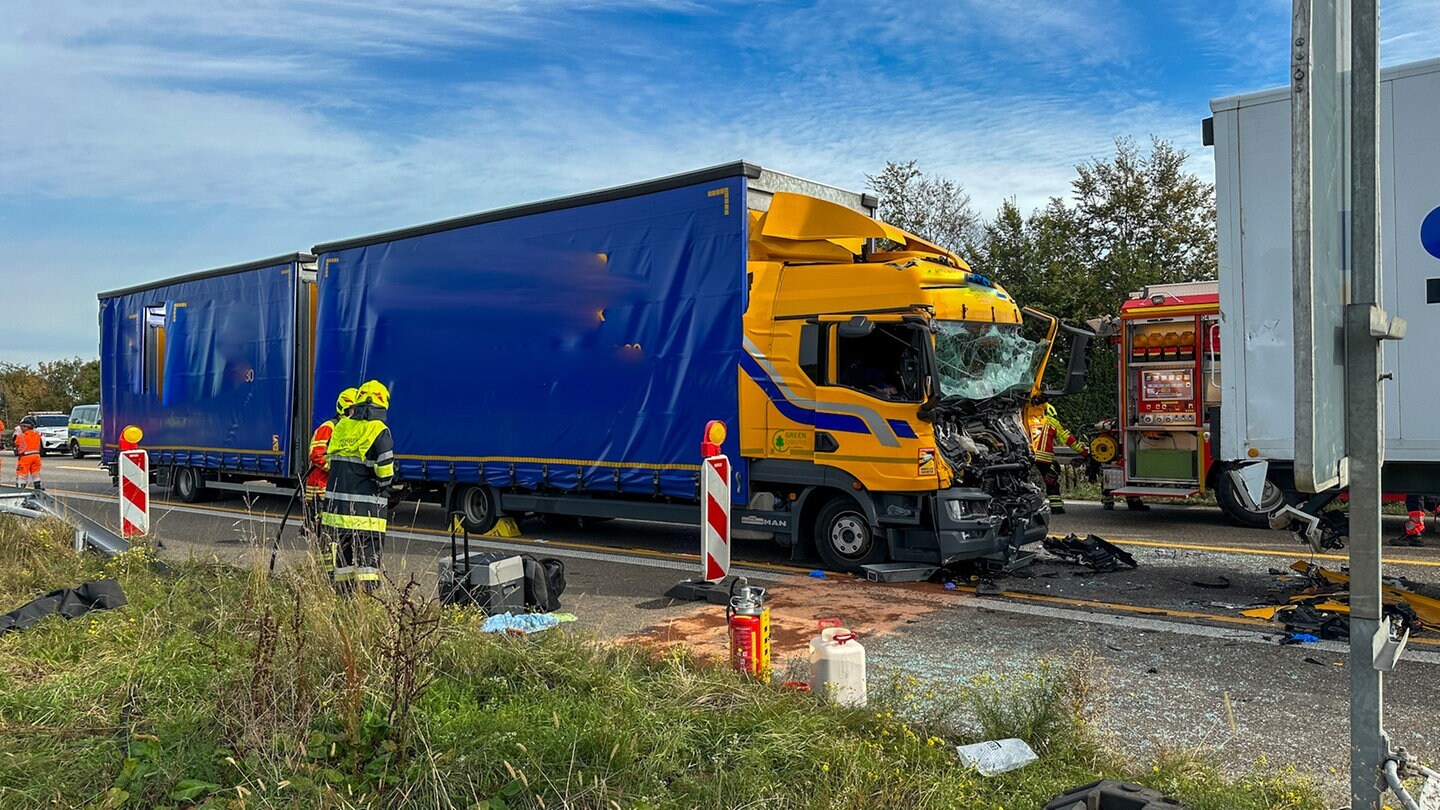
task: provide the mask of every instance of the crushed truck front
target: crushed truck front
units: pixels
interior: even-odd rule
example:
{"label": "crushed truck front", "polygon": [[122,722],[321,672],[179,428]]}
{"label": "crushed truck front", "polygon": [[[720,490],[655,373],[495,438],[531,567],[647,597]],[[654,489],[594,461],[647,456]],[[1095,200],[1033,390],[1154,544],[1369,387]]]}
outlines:
{"label": "crushed truck front", "polygon": [[1022,543],[1044,537],[1049,517],[1042,492],[1030,479],[1032,456],[1022,416],[1037,390],[1055,330],[1053,318],[1043,323],[1041,340],[1026,325],[1020,307],[998,284],[974,272],[953,253],[852,210],[799,195],[777,194],[768,211],[752,213],[750,236],[750,301],[745,318],[745,349],[741,374],[742,452],[751,462],[751,498],[791,505],[792,540],[813,547],[832,566],[850,570],[885,560],[947,564],[972,558],[1005,563]]}

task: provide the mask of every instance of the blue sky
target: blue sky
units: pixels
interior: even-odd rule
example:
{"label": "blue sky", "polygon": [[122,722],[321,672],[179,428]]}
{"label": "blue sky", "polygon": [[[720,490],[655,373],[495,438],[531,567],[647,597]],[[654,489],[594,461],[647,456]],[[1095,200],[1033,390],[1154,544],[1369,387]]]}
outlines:
{"label": "blue sky", "polygon": [[[28,306],[0,308],[0,362],[97,356],[95,292],[298,250],[323,242],[742,159],[854,189],[889,160],[909,160],[961,183],[987,218],[1009,196],[1026,211],[1068,191],[1074,164],[1112,154],[1116,137],[1168,138],[1192,155],[1192,170],[1210,180],[1214,165],[1199,136],[1210,99],[1285,84],[1290,0],[932,0],[773,2],[662,0],[193,0],[8,0],[0,5],[0,277],[6,290],[26,289]],[[1440,0],[1382,0],[1382,62],[1393,64],[1440,56]]]}

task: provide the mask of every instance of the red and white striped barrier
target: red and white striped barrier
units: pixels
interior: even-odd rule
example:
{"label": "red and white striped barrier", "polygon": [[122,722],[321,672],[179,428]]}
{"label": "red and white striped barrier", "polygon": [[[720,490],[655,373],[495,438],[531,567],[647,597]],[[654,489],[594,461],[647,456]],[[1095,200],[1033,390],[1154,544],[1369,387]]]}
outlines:
{"label": "red and white striped barrier", "polygon": [[718,581],[728,575],[730,564],[730,463],[726,456],[718,455],[705,459],[702,469],[702,486],[704,506],[703,527],[703,550],[705,562],[705,581]]}
{"label": "red and white striped barrier", "polygon": [[731,507],[730,462],[720,449],[725,437],[725,425],[717,419],[706,425],[705,439],[702,443],[703,454],[701,490],[702,553],[704,561],[704,580],[712,582],[719,581],[728,575],[730,564],[730,511]]}
{"label": "red and white striped barrier", "polygon": [[148,534],[149,526],[149,506],[148,489],[149,485],[148,454],[145,450],[125,450],[120,453],[119,460],[120,486],[120,511],[122,538]]}

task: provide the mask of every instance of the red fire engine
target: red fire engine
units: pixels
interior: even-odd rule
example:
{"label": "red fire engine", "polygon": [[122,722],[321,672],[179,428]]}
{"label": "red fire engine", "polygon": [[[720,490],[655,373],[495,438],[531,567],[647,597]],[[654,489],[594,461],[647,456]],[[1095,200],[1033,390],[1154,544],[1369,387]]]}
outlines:
{"label": "red fire engine", "polygon": [[1092,458],[1102,463],[1102,487],[1118,497],[1185,498],[1205,491],[1220,483],[1212,478],[1211,425],[1218,423],[1221,363],[1218,282],[1206,281],[1148,286],[1123,303],[1117,340],[1119,386],[1118,418],[1108,431],[1099,432],[1091,441]]}

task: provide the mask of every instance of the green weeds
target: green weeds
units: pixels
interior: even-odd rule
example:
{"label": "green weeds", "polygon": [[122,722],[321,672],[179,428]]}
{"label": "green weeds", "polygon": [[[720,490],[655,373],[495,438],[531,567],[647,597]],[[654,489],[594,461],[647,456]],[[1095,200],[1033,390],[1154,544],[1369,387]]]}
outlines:
{"label": "green weeds", "polygon": [[[62,526],[0,520],[0,600],[16,605],[53,588],[114,575],[126,590],[129,605],[0,637],[0,806],[46,807],[551,808],[1036,808],[1067,788],[1102,776],[1129,777],[1172,791],[1197,808],[1320,808],[1313,788],[1290,772],[1269,772],[1228,779],[1202,757],[1170,752],[1136,770],[1107,752],[1086,721],[1095,704],[1083,660],[946,685],[876,668],[867,709],[822,706],[813,695],[752,682],[678,652],[663,654],[559,631],[525,637],[482,635],[479,613],[435,606],[413,583],[390,583],[374,597],[336,598],[316,565],[305,562],[275,577],[191,559],[158,573],[146,547],[108,562],[76,555]],[[986,779],[960,767],[954,745],[1011,735],[1027,740],[1041,756],[1040,763]]]}

